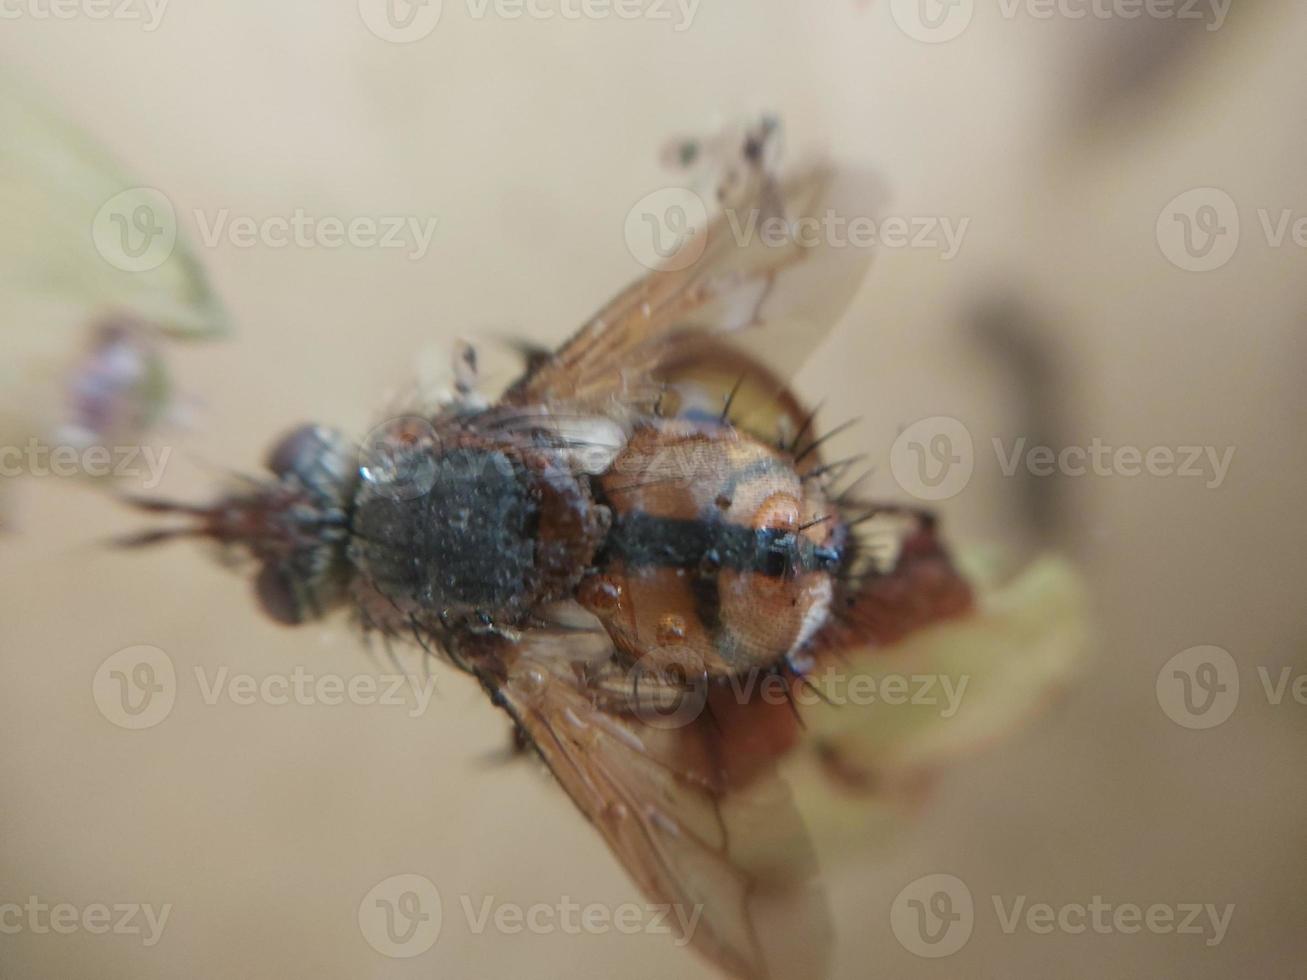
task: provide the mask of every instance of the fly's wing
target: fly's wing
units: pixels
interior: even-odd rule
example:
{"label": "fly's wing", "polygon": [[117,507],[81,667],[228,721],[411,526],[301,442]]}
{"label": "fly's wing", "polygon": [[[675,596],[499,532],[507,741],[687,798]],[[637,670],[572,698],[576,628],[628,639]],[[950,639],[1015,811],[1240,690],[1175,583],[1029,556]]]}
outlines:
{"label": "fly's wing", "polygon": [[670,706],[617,710],[600,679],[613,663],[613,648],[602,626],[569,604],[565,630],[537,629],[497,652],[495,673],[480,672],[492,693],[528,735],[554,774],[651,901],[677,906],[693,946],[732,974],[745,977],[823,976],[832,928],[815,878],[817,850],[840,858],[890,839],[900,804],[915,800],[937,771],[1005,735],[1062,691],[1084,655],[1087,628],[1083,587],[1072,568],[1052,558],[1036,562],[1002,586],[984,584],[989,575],[956,572],[925,517],[889,513],[875,546],[863,552],[869,579],[850,596],[855,604],[815,640],[807,677],[790,683],[781,699],[757,677],[691,692]]}
{"label": "fly's wing", "polygon": [[581,646],[590,646],[589,667],[608,663],[613,651],[599,624],[555,636],[538,630],[499,655],[500,675],[486,682],[532,742],[573,801],[595,826],[651,902],[673,906],[669,921],[676,922],[694,947],[732,975],[751,978],[825,975],[831,934],[827,909],[815,882],[815,854],[787,786],[776,776],[775,761],[794,739],[796,722],[787,705],[759,704],[746,713],[707,700],[682,704],[677,710],[642,712],[605,706],[579,658]]}
{"label": "fly's wing", "polygon": [[790,379],[833,326],[854,296],[870,262],[870,250],[850,231],[875,214],[880,188],[871,175],[812,164],[781,180],[760,163],[731,185],[708,196],[722,199],[680,247],[662,267],[625,289],[556,352],[517,383],[507,397],[514,403],[572,403],[599,410],[620,406],[650,407],[687,365],[717,358],[729,346],[747,353],[725,389],[755,366],[764,386]]}
{"label": "fly's wing", "polygon": [[[97,145],[21,91],[13,81],[0,76],[0,330],[4,331],[6,358],[0,370],[0,434],[7,443],[48,436],[67,418],[67,404],[80,396],[67,390],[82,369],[91,373],[80,394],[102,397],[107,387],[117,397],[125,387],[135,416],[148,421],[159,413],[166,391],[156,354],[164,339],[207,339],[224,333],[225,319],[191,252],[175,238],[177,221],[165,196],[124,176]],[[125,329],[133,335],[130,355],[110,343],[121,339]],[[101,328],[107,317],[114,336],[106,339]]]}

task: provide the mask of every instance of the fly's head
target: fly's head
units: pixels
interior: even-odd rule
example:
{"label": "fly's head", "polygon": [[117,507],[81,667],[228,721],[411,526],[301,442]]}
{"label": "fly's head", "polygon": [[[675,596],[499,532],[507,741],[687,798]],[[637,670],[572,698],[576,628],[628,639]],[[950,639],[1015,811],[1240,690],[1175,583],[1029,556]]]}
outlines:
{"label": "fly's head", "polygon": [[191,505],[157,500],[133,499],[134,506],[150,512],[184,515],[191,519],[187,525],[150,530],[122,542],[137,547],[179,537],[202,537],[252,556],[260,565],[254,586],[261,608],[273,619],[288,626],[319,618],[339,605],[346,598],[352,570],[347,554],[351,505],[359,481],[355,447],[341,434],[318,425],[304,425],[281,438],[270,450],[265,461],[271,478],[245,480],[240,488],[208,505]]}

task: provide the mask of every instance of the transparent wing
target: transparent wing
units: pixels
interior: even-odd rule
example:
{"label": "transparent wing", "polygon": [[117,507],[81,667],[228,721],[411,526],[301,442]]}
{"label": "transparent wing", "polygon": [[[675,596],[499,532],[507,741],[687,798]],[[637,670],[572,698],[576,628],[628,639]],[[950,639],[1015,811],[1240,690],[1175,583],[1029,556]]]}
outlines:
{"label": "transparent wing", "polygon": [[504,675],[491,682],[499,700],[517,721],[578,807],[596,827],[650,901],[676,907],[670,919],[686,923],[689,943],[732,975],[751,978],[825,975],[831,934],[824,897],[815,884],[815,855],[786,784],[775,775],[775,760],[793,740],[795,720],[788,707],[759,704],[747,713],[710,701],[685,714],[615,710],[585,678],[586,668],[606,665],[613,653],[601,626],[553,635],[547,629],[531,633],[503,655]]}
{"label": "transparent wing", "polygon": [[699,915],[689,939],[697,949],[736,976],[822,976],[827,961],[831,927],[816,878],[816,851],[844,860],[853,848],[873,846],[888,839],[885,804],[910,802],[949,764],[1007,734],[1061,691],[1083,655],[1086,631],[1083,592],[1075,572],[1055,559],[1038,562],[1003,586],[977,592],[951,564],[927,515],[885,509],[861,544],[858,566],[867,578],[840,598],[843,609],[814,642],[803,679],[765,674],[686,689],[664,704],[652,673],[638,675],[650,685],[643,694],[617,664],[609,637],[592,617],[568,603],[554,627],[532,630],[497,652],[488,685],[530,738],[560,782],[651,900],[679,906],[682,922]]}
{"label": "transparent wing", "polygon": [[[81,394],[102,392],[107,382],[134,386],[129,393],[142,420],[156,417],[168,387],[162,381],[157,349],[168,339],[215,338],[225,330],[224,316],[192,253],[175,237],[176,221],[164,197],[125,176],[91,140],[28,95],[12,80],[0,75],[0,272],[0,328],[4,333],[6,355],[0,392],[0,434],[9,442],[49,436],[65,418],[77,370],[85,368],[95,374]],[[140,364],[116,379],[96,357],[105,343],[100,329],[109,321],[118,339],[129,328]],[[129,360],[118,347],[111,354],[121,366]]]}
{"label": "transparent wing", "polygon": [[729,170],[730,180],[718,183],[703,216],[661,267],[621,292],[552,356],[533,370],[513,388],[508,397],[517,403],[566,401],[599,408],[612,403],[648,406],[691,358],[696,345],[710,340],[714,350],[738,345],[769,378],[783,382],[792,376],[838,320],[858,288],[870,263],[870,250],[850,230],[876,213],[881,191],[873,176],[818,163],[798,168],[791,177],[779,178],[770,171],[768,155],[746,142],[740,165]]}

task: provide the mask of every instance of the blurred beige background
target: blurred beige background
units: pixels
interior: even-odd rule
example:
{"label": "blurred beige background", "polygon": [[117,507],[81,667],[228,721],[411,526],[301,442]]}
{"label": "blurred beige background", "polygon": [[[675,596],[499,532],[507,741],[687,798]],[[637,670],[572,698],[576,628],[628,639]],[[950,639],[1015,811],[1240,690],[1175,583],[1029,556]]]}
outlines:
{"label": "blurred beige background", "polygon": [[[655,157],[665,136],[764,106],[784,115],[791,144],[822,144],[885,175],[895,215],[970,218],[966,241],[952,262],[929,249],[884,249],[852,312],[800,376],[800,392],[828,394],[826,422],[865,419],[840,445],[872,452],[878,494],[899,497],[887,452],[901,426],[932,415],[962,419],[977,443],[974,479],[940,508],[955,540],[1028,554],[1055,547],[1083,565],[1096,598],[1098,643],[1083,680],[1033,726],[946,776],[929,805],[878,851],[829,872],[839,929],[838,977],[1285,976],[1303,972],[1303,704],[1269,704],[1256,669],[1307,671],[1301,597],[1307,542],[1302,514],[1304,250],[1268,242],[1257,211],[1307,213],[1302,173],[1307,153],[1307,8],[1288,2],[1237,0],[1221,23],[1147,19],[1007,16],[985,3],[955,40],[927,44],[903,31],[904,3],[702,1],[685,31],[664,20],[477,18],[451,0],[430,36],[401,46],[372,35],[354,3],[172,2],[155,32],[129,21],[16,17],[0,25],[0,57],[173,200],[195,245],[191,213],[433,216],[439,223],[429,253],[415,262],[403,250],[197,247],[237,325],[234,340],[176,358],[177,378],[200,408],[167,473],[168,494],[203,495],[219,466],[251,470],[276,432],[307,418],[360,431],[426,358],[460,334],[515,332],[553,344],[639,269],[622,240],[627,211],[663,182]],[[645,977],[713,975],[664,936],[473,935],[457,901],[621,903],[638,897],[603,845],[532,763],[494,765],[508,726],[471,684],[441,668],[431,708],[204,703],[193,674],[388,673],[344,626],[282,630],[258,616],[246,583],[189,546],[123,556],[97,544],[141,522],[73,481],[42,479],[11,487],[12,529],[0,545],[0,901],[173,904],[159,943],[118,935],[0,934],[0,977]],[[990,896],[1039,902],[1234,903],[1229,930],[1218,946],[1192,935],[1003,933]],[[1226,480],[1118,475],[1005,478],[990,443],[1023,436],[1053,445],[1236,447]],[[918,959],[895,941],[888,908],[907,882],[933,871],[959,875],[977,900],[973,939],[949,959]],[[356,909],[370,887],[401,872],[426,875],[444,896],[444,929],[432,950],[414,959],[384,959],[363,940]],[[176,664],[182,690],[168,719],[143,732],[110,725],[91,696],[92,677],[109,654],[138,643],[161,647]],[[1222,726],[1193,732],[1168,719],[1154,693],[1159,669],[1184,648],[1223,646],[1239,663],[1240,706]],[[1158,245],[1158,217],[1183,191],[1219,187],[1239,206],[1241,245],[1224,267],[1202,274],[1177,268]]]}

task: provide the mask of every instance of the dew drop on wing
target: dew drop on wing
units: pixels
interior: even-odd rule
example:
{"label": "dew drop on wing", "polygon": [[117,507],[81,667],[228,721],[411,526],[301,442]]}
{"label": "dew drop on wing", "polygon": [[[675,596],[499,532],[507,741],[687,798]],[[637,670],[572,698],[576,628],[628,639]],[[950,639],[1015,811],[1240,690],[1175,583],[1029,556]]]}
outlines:
{"label": "dew drop on wing", "polygon": [[628,807],[625,804],[618,801],[609,801],[605,806],[605,814],[612,819],[619,822],[624,821],[629,818],[630,814]]}
{"label": "dew drop on wing", "polygon": [[547,683],[547,678],[541,669],[534,667],[530,667],[513,672],[510,678],[510,683],[514,691],[529,701],[536,699],[544,689]]}

